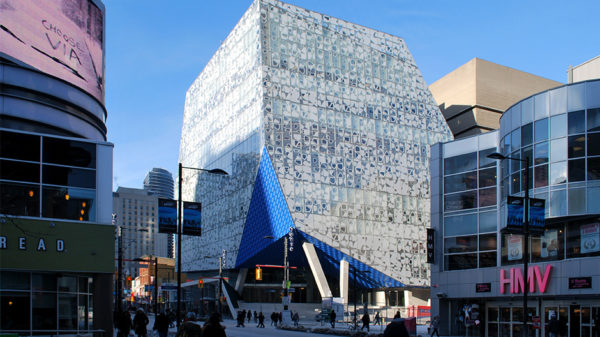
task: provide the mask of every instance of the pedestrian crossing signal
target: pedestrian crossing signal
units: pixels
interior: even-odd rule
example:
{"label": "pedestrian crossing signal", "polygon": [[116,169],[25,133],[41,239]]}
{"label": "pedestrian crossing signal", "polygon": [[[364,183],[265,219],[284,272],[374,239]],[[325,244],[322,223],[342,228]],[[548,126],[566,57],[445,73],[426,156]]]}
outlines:
{"label": "pedestrian crossing signal", "polygon": [[262,281],[262,269],[258,267],[256,269],[256,280],[258,281]]}

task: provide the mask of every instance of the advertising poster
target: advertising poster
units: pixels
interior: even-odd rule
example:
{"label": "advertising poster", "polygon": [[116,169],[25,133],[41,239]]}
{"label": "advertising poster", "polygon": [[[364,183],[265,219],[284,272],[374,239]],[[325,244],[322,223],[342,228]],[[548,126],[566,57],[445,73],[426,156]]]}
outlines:
{"label": "advertising poster", "polygon": [[529,201],[530,206],[529,209],[529,230],[535,233],[543,233],[545,226],[545,199],[540,199],[530,198]]}
{"label": "advertising poster", "polygon": [[183,207],[183,225],[182,234],[186,235],[201,236],[201,203],[191,202],[184,202]]}
{"label": "advertising poster", "polygon": [[508,259],[509,261],[513,261],[522,259],[523,255],[522,250],[522,238],[519,236],[509,236],[508,241]]}
{"label": "advertising poster", "polygon": [[175,200],[159,198],[158,202],[159,206],[158,212],[159,224],[159,233],[177,233],[177,203]]}
{"label": "advertising poster", "polygon": [[581,243],[581,253],[583,254],[587,253],[591,253],[600,251],[600,224],[596,223],[595,224],[583,225],[580,227]]}
{"label": "advertising poster", "polygon": [[98,8],[91,0],[46,0],[42,1],[26,0],[0,0],[0,22],[2,26],[0,32],[0,52],[26,64],[40,71],[56,77],[81,88],[104,104],[104,19],[102,9]]}
{"label": "advertising poster", "polygon": [[510,228],[522,228],[523,224],[524,214],[524,205],[523,198],[517,197],[507,196],[507,226]]}
{"label": "advertising poster", "polygon": [[544,235],[541,238],[541,252],[540,254],[542,258],[554,257],[558,256],[558,233],[556,229],[551,231],[546,231]]}

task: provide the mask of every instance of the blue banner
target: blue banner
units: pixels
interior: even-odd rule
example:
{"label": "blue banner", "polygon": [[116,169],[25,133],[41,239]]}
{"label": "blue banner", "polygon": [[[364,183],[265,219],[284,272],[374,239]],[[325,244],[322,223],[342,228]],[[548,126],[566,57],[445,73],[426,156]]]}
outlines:
{"label": "blue banner", "polygon": [[543,232],[545,228],[545,199],[540,199],[530,198],[529,201],[529,229],[535,232]]}
{"label": "blue banner", "polygon": [[158,198],[158,211],[159,233],[177,233],[177,203],[175,200]]}
{"label": "blue banner", "polygon": [[189,202],[184,202],[183,209],[183,225],[182,234],[186,235],[201,236],[201,203]]}
{"label": "blue banner", "polygon": [[524,215],[524,202],[522,197],[518,197],[508,196],[507,199],[507,228],[517,228],[522,229],[523,225]]}

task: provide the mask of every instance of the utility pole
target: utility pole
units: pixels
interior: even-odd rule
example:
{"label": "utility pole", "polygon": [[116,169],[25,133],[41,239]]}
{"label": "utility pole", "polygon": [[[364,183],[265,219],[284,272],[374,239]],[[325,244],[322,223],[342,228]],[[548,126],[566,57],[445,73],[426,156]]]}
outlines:
{"label": "utility pole", "polygon": [[217,304],[219,315],[222,315],[222,303],[221,299],[222,295],[222,268],[223,258],[221,255],[219,258],[219,274],[218,293],[218,302]]}
{"label": "utility pole", "polygon": [[158,257],[155,256],[154,260],[155,268],[154,287],[154,312],[156,318],[158,314]]}
{"label": "utility pole", "polygon": [[116,291],[117,297],[116,301],[117,313],[121,314],[122,308],[122,299],[123,287],[122,283],[123,273],[123,262],[122,239],[122,232],[121,234],[122,229],[118,225],[117,229],[118,237],[118,264],[117,283],[117,287]]}

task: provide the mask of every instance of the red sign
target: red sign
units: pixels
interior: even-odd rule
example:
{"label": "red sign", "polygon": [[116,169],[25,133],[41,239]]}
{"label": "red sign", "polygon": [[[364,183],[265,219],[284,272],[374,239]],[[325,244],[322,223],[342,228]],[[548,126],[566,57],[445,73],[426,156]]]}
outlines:
{"label": "red sign", "polygon": [[578,289],[591,288],[592,284],[592,278],[590,277],[582,277],[578,278],[569,278],[569,289]]}
{"label": "red sign", "polygon": [[[509,285],[510,294],[516,294],[520,293],[525,289],[524,280],[522,269],[514,267],[510,269],[509,277],[506,276],[506,270],[500,268],[500,293],[505,294],[505,286]],[[539,292],[545,294],[547,287],[551,272],[552,266],[547,264],[543,274],[542,274],[538,265],[528,267],[528,273],[527,284],[529,288],[528,292],[533,293],[536,291],[536,285]]]}
{"label": "red sign", "polygon": [[534,329],[540,329],[541,327],[541,320],[540,316],[533,316],[532,319],[532,324]]}
{"label": "red sign", "polygon": [[477,293],[486,292],[491,292],[491,283],[476,283],[476,291]]}

